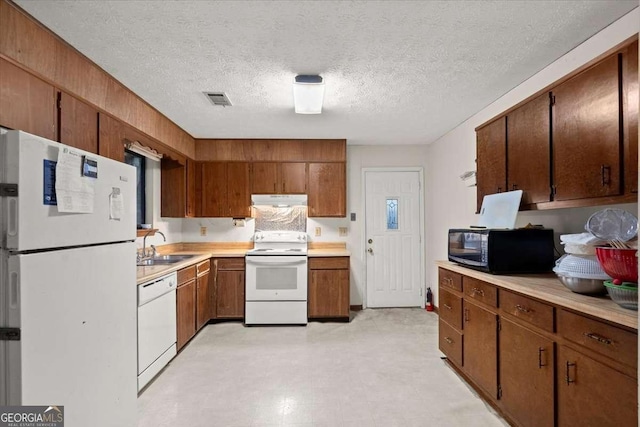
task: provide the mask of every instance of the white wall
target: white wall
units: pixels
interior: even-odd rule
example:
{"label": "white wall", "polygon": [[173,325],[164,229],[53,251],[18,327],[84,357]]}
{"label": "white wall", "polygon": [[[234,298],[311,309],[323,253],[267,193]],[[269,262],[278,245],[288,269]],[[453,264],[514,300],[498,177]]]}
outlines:
{"label": "white wall", "polygon": [[[437,290],[437,270],[434,265],[435,260],[443,260],[447,258],[447,229],[455,227],[463,227],[475,224],[476,194],[475,187],[467,188],[458,176],[466,171],[475,169],[475,158],[476,142],[474,129],[478,126],[598,56],[637,33],[640,16],[639,9],[631,12],[560,58],[470,118],[428,147],[426,182],[427,192],[426,215],[428,285]],[[558,233],[579,232],[590,214],[603,207],[589,208],[562,209],[543,212],[524,212],[519,214],[517,226],[525,225],[529,222],[552,228]],[[628,204],[621,207],[637,214],[637,204]]]}

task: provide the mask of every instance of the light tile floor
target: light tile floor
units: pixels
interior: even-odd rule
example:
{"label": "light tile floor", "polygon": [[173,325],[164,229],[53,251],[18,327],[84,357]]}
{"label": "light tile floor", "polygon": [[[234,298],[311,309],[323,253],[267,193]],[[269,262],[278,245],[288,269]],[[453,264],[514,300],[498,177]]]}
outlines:
{"label": "light tile floor", "polygon": [[438,335],[438,316],[419,309],[379,309],[354,312],[350,323],[311,323],[307,326],[245,327],[239,323],[221,323],[205,327],[138,398],[139,427],[190,427],[345,426],[401,427],[424,426],[507,426],[505,422],[474,393],[440,358],[437,341]]}

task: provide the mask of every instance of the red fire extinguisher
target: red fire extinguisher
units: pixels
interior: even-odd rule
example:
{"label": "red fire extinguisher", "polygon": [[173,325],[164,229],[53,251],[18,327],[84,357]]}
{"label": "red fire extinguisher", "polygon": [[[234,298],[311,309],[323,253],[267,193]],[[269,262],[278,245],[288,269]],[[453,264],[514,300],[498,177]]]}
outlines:
{"label": "red fire extinguisher", "polygon": [[433,311],[434,307],[433,306],[433,296],[430,287],[427,288],[426,298],[426,302],[425,307],[427,311]]}

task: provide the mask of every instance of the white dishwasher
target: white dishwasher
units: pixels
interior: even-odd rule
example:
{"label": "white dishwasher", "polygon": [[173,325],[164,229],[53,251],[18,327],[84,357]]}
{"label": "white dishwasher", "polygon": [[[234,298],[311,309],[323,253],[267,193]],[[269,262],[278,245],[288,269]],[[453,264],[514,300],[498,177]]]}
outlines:
{"label": "white dishwasher", "polygon": [[176,348],[176,301],[177,273],[175,272],[160,278],[138,285],[138,319],[137,323],[138,341],[138,392],[156,376],[177,353]]}

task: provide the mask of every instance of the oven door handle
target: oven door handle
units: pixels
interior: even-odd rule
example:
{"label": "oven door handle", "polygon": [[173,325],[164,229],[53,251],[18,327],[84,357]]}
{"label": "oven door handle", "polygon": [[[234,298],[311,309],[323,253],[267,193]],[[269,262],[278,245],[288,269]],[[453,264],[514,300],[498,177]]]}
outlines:
{"label": "oven door handle", "polygon": [[277,260],[269,261],[259,261],[251,260],[247,258],[246,262],[247,264],[258,265],[267,265],[271,266],[278,265],[293,265],[306,264],[308,260],[288,261],[275,261]]}

